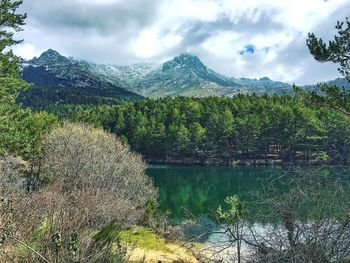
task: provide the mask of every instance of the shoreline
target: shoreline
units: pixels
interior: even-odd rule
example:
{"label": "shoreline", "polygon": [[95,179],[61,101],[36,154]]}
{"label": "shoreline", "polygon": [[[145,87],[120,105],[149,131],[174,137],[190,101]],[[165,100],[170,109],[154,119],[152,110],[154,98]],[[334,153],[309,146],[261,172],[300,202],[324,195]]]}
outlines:
{"label": "shoreline", "polygon": [[144,158],[144,159],[148,165],[159,165],[182,166],[187,166],[210,167],[216,167],[221,166],[228,167],[241,166],[264,167],[306,167],[325,166],[334,167],[341,166],[350,167],[350,164],[330,163],[324,163],[314,160],[316,161],[303,162],[305,161],[285,162],[281,160],[257,160],[259,159],[253,160],[254,159],[246,160],[233,160],[227,161],[220,159],[211,159],[201,160],[189,158],[179,159],[160,159]]}

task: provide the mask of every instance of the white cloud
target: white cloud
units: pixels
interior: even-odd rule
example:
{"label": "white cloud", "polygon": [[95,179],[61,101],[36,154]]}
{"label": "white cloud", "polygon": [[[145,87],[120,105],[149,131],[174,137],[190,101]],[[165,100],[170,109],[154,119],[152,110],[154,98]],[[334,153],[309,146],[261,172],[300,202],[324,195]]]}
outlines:
{"label": "white cloud", "polygon": [[[350,0],[175,0],[70,0],[50,3],[46,0],[31,0],[24,2],[24,9],[28,14],[28,25],[18,37],[26,39],[24,43],[15,48],[15,52],[26,58],[37,55],[44,49],[53,48],[67,55],[79,57],[103,63],[125,64],[141,60],[159,60],[177,55],[182,52],[189,51],[196,54],[213,69],[221,73],[238,77],[260,77],[266,75],[274,79],[311,83],[326,78],[339,76],[335,66],[325,66],[314,61],[308,51],[304,41],[308,32],[314,32],[322,36],[328,37],[335,34],[334,24],[350,13]],[[254,53],[239,54],[248,45],[253,45],[257,48]]]}
{"label": "white cloud", "polygon": [[113,4],[121,2],[121,0],[72,0],[83,4],[98,5],[106,5]]}
{"label": "white cloud", "polygon": [[161,35],[160,29],[157,27],[151,27],[153,28],[148,28],[142,31],[137,37],[133,45],[133,49],[136,55],[141,58],[149,58],[158,54],[177,45],[182,39],[182,36],[178,35],[173,32],[171,32],[165,35]]}
{"label": "white cloud", "polygon": [[37,48],[32,44],[28,43],[24,43],[19,45],[18,45],[13,48],[13,52],[17,55],[25,59],[30,59],[36,56],[38,56],[44,51]]}
{"label": "white cloud", "polygon": [[[211,0],[165,0],[161,6],[159,11],[161,21],[174,22],[180,22],[186,20],[215,21],[222,10],[219,2]],[[167,26],[164,23],[163,26]]]}
{"label": "white cloud", "polygon": [[239,37],[239,34],[234,32],[219,32],[219,33],[211,37],[204,42],[201,46],[212,54],[219,57],[223,57],[225,58],[228,56],[234,56],[237,51],[237,49],[233,48],[234,46],[238,47],[242,42],[238,41]]}

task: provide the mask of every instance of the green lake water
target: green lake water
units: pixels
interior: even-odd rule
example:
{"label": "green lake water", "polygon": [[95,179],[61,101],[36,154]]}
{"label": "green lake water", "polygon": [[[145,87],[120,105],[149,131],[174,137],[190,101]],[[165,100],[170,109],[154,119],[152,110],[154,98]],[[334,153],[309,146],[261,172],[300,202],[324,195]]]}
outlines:
{"label": "green lake water", "polygon": [[280,169],[276,168],[252,167],[237,166],[233,167],[212,167],[190,166],[150,166],[147,170],[147,174],[153,178],[155,186],[158,188],[159,196],[159,207],[161,211],[166,213],[173,218],[182,218],[186,210],[197,216],[208,214],[210,208],[216,210],[218,206],[223,204],[225,197],[235,194],[239,195],[243,200],[249,200],[249,192],[261,189],[262,185],[262,180],[272,173],[280,172]]}
{"label": "green lake water", "polygon": [[[218,206],[223,204],[225,197],[236,194],[244,201],[251,201],[252,197],[249,193],[261,190],[266,179],[272,174],[284,173],[285,172],[282,168],[244,166],[224,167],[179,166],[171,166],[165,165],[163,166],[150,166],[147,170],[147,174],[153,178],[155,186],[158,188],[159,197],[158,201],[160,210],[172,218],[183,218],[186,210],[190,212],[195,216],[204,216],[208,214],[210,208],[216,210]],[[350,174],[348,168],[337,168],[342,177],[350,178]],[[326,169],[326,172],[330,171]]]}

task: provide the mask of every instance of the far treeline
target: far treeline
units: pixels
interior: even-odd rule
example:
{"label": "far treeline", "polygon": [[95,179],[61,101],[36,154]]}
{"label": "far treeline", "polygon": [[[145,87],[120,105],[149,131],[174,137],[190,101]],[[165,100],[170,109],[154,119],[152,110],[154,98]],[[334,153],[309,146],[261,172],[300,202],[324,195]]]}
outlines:
{"label": "far treeline", "polygon": [[198,98],[188,98],[184,97],[157,99],[158,100],[147,99],[132,103],[126,103],[110,106],[100,106],[88,108],[78,107],[70,116],[71,120],[90,123],[104,128],[114,133],[125,143],[129,144],[133,150],[142,153],[148,161],[164,163],[172,163],[227,164],[231,163],[252,164],[262,164],[279,163],[283,164],[310,163],[350,164],[350,119],[343,115],[332,110],[307,106],[298,96],[271,96],[239,95],[233,98],[218,97]]}

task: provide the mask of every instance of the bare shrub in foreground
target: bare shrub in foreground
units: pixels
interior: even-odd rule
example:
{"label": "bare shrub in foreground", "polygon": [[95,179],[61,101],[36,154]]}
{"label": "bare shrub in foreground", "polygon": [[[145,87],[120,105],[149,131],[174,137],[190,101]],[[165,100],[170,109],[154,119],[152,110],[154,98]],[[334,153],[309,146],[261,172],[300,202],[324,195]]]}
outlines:
{"label": "bare shrub in foreground", "polygon": [[[308,171],[288,171],[282,174],[275,175],[266,180],[262,191],[253,193],[256,199],[254,203],[242,203],[250,213],[247,218],[241,220],[239,226],[236,220],[230,220],[237,216],[237,204],[232,202],[224,212],[227,216],[218,229],[205,234],[209,236],[208,245],[201,250],[201,257],[209,262],[238,262],[261,263],[336,263],[349,262],[350,258],[350,183],[346,177],[330,173],[327,168],[321,168]],[[254,207],[249,209],[249,205]]]}
{"label": "bare shrub in foreground", "polygon": [[107,133],[100,129],[96,129],[86,125],[66,123],[62,128],[57,129],[52,132],[44,139],[43,146],[43,154],[40,172],[42,179],[60,183],[61,187],[61,192],[72,196],[72,202],[74,202],[75,194],[80,193],[86,196],[95,196],[94,200],[89,203],[96,208],[96,214],[104,223],[116,218],[125,223],[133,223],[138,220],[144,211],[146,203],[156,198],[156,193],[151,181],[145,174],[146,165],[142,160],[140,155],[133,153],[125,146],[116,139],[114,135]]}
{"label": "bare shrub in foreground", "polygon": [[[7,242],[2,251],[6,251],[6,262],[33,262],[123,262],[124,251],[119,242],[119,234],[121,227],[138,222],[143,216],[148,203],[155,200],[156,193],[151,181],[145,174],[145,164],[138,155],[131,152],[113,136],[101,130],[82,125],[65,123],[63,127],[53,131],[44,139],[42,156],[38,171],[41,183],[38,191],[25,192],[23,187],[12,187],[10,191],[3,192],[1,196],[11,196],[12,208],[6,210],[2,208],[1,229],[4,217],[13,227],[14,231],[8,235]],[[7,182],[12,175],[19,179],[18,174],[10,172],[1,177],[2,182]]]}
{"label": "bare shrub in foreground", "polygon": [[262,203],[260,207],[265,209],[257,212],[257,220],[261,222],[273,222],[264,226],[264,231],[250,231],[250,238],[246,238],[246,243],[254,248],[253,259],[249,262],[278,262],[295,263],[310,262],[314,263],[349,262],[350,258],[350,192],[348,179],[343,176],[329,173],[328,168],[321,168],[311,171],[296,171],[287,173],[270,181],[260,199]]}

